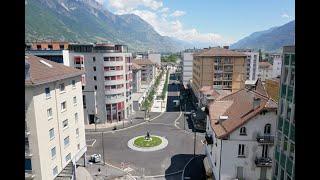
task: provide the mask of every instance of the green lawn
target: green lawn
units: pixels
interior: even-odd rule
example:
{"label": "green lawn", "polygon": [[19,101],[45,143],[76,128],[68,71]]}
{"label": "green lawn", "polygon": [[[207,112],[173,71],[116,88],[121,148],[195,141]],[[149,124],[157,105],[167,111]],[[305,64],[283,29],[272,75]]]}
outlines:
{"label": "green lawn", "polygon": [[162,142],[163,141],[159,138],[154,136],[151,136],[152,140],[150,141],[146,141],[144,137],[137,138],[134,142],[134,145],[138,147],[152,147],[160,145]]}

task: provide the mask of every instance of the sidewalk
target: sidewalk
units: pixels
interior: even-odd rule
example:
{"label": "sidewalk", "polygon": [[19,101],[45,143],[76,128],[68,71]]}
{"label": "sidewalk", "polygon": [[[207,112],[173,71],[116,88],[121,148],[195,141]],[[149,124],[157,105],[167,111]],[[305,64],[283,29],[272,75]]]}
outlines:
{"label": "sidewalk", "polygon": [[93,180],[93,178],[89,172],[85,167],[79,166],[78,168],[77,166],[76,172],[76,176],[77,180]]}
{"label": "sidewalk", "polygon": [[[165,100],[159,99],[155,99],[151,108],[151,111],[154,112],[165,112],[167,107],[167,97],[168,93],[167,91],[164,99]],[[167,72],[165,71],[162,77],[156,93],[156,94],[157,97],[161,97],[162,93],[166,78],[166,74]],[[169,75],[168,79],[170,77]]]}
{"label": "sidewalk", "polygon": [[[132,115],[126,120],[121,121],[112,123],[108,123],[108,122],[101,124],[97,124],[96,127],[96,131],[95,129],[95,125],[93,124],[88,125],[90,124],[85,125],[85,128],[86,132],[96,132],[94,131],[100,132],[113,131],[113,130],[116,125],[117,130],[123,129],[123,123],[125,128],[135,125],[145,122],[144,118],[145,114],[145,112],[143,111],[134,111],[136,112]],[[158,112],[150,112],[149,115],[150,115],[150,119],[152,119],[160,115],[162,113]],[[131,121],[132,119],[132,123]]]}

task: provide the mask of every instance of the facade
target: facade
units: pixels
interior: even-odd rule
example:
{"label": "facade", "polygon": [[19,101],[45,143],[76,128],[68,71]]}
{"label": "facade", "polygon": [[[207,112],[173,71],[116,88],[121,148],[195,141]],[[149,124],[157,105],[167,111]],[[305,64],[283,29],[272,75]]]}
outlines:
{"label": "facade", "polygon": [[64,63],[63,60],[63,55],[62,50],[25,50],[26,54],[31,54],[35,56],[43,58],[54,62],[63,64]]}
{"label": "facade", "polygon": [[275,153],[275,162],[273,168],[273,180],[291,180],[295,179],[295,95],[294,97],[295,91],[295,46],[283,46],[283,60],[281,77],[280,86],[280,92],[278,112],[277,129],[277,135]]}
{"label": "facade", "polygon": [[259,78],[263,81],[261,82],[265,82],[266,79],[274,77],[273,76],[273,69],[272,64],[271,64],[268,62],[259,62],[259,69],[258,78]]}
{"label": "facade", "polygon": [[206,49],[201,52],[193,54],[192,90],[193,90],[195,95],[199,98],[199,89],[203,86],[213,86],[214,89],[230,90],[235,91],[242,89],[244,87],[245,79],[245,71],[246,73],[245,64],[245,60],[247,55],[240,52],[233,51],[223,48],[209,48],[211,49]]}
{"label": "facade", "polygon": [[25,78],[25,179],[43,180],[42,179],[52,180],[56,177],[60,177],[64,176],[74,177],[75,171],[75,163],[79,160],[81,156],[85,156],[86,148],[84,121],[82,99],[81,80],[81,76],[84,72],[28,54],[25,58],[26,75]]}
{"label": "facade", "polygon": [[280,54],[273,54],[269,56],[272,58],[273,63],[272,68],[273,66],[273,72],[272,76],[273,78],[275,77],[279,77],[281,75],[281,71],[282,59]]}
{"label": "facade", "polygon": [[259,52],[255,52],[250,49],[240,49],[235,51],[242,52],[247,55],[246,62],[246,80],[256,80],[258,78],[259,60]]}
{"label": "facade", "polygon": [[258,80],[256,86],[252,89],[248,89],[244,88],[232,94],[225,96],[220,99],[215,101],[209,105],[209,113],[207,117],[207,121],[205,146],[206,158],[212,173],[216,180],[222,180],[243,179],[248,180],[267,179],[271,179],[272,173],[272,168],[274,145],[274,137],[276,130],[276,116],[277,104],[271,99],[267,95],[260,80]]}
{"label": "facade", "polygon": [[152,83],[156,76],[156,64],[151,61],[147,59],[141,59],[143,60],[138,59],[134,59],[133,62],[141,67],[141,82],[147,84]]}
{"label": "facade", "polygon": [[128,53],[124,45],[100,44],[74,44],[69,46],[69,50],[63,50],[64,63],[65,65],[79,69],[85,70],[85,74],[82,78],[84,107],[85,111],[85,123],[88,124],[109,122],[120,121],[127,118],[132,112],[132,65],[131,61],[132,57],[131,53]]}
{"label": "facade", "polygon": [[158,64],[156,65],[161,65],[161,54],[159,53],[149,53],[148,56],[148,60],[149,58],[151,62],[152,60],[152,62]]}
{"label": "facade", "polygon": [[183,53],[182,66],[182,80],[184,85],[190,84],[189,83],[189,82],[192,78],[192,74],[193,58],[193,52],[185,52]]}
{"label": "facade", "polygon": [[38,42],[30,42],[26,43],[26,50],[67,50],[68,48],[69,43],[68,42],[58,41],[40,41]]}
{"label": "facade", "polygon": [[138,65],[134,63],[132,63],[133,80],[132,82],[133,86],[133,93],[139,92],[141,88],[141,67]]}
{"label": "facade", "polygon": [[279,90],[280,82],[280,78],[269,78],[271,79],[266,79],[265,84],[266,90],[269,96],[274,100],[278,102],[279,98]]}

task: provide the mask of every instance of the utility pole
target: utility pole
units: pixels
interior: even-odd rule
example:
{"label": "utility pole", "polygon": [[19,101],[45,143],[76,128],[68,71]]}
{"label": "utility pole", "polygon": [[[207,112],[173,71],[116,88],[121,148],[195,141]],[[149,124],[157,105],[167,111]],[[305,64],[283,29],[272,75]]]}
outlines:
{"label": "utility pole", "polygon": [[196,143],[196,129],[194,132],[194,157],[195,157]]}

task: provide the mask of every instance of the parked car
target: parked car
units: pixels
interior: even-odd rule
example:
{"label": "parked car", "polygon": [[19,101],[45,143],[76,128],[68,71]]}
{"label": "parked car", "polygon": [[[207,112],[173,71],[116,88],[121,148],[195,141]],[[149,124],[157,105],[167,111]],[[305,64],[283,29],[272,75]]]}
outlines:
{"label": "parked car", "polygon": [[94,154],[90,156],[90,161],[94,163],[102,162],[101,161],[101,154]]}

